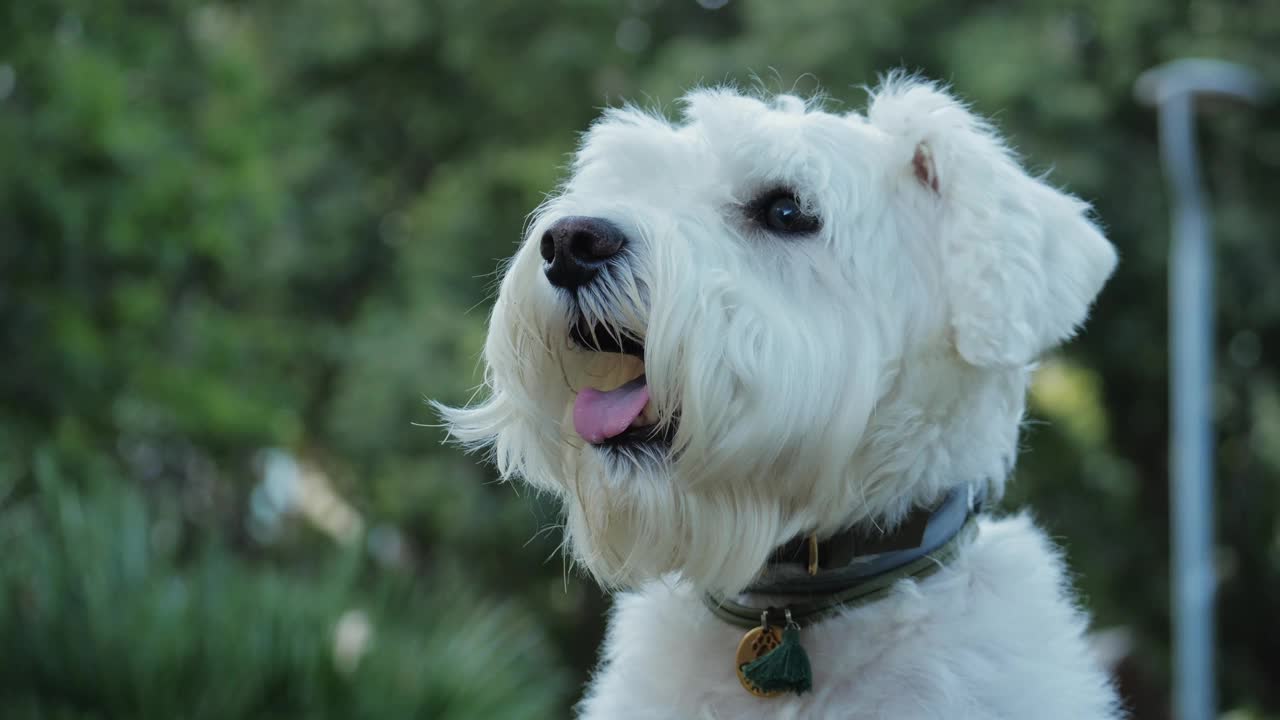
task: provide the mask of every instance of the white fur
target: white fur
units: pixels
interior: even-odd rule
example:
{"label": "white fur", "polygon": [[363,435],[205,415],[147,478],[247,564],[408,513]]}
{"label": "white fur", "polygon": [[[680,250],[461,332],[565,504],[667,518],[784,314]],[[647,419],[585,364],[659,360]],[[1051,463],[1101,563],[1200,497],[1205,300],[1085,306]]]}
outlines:
{"label": "white fur", "polygon": [[[896,76],[874,93],[867,114],[833,115],[786,95],[767,102],[721,88],[688,94],[680,125],[632,108],[610,111],[587,133],[562,192],[540,208],[503,278],[485,348],[487,397],[468,409],[444,409],[454,437],[473,447],[491,446],[503,478],[520,478],[565,500],[569,547],[577,561],[608,587],[643,587],[619,600],[601,673],[582,709],[586,718],[933,717],[1116,717],[1113,691],[1083,649],[1083,621],[1068,599],[1059,559],[1026,519],[989,524],[953,569],[919,584],[906,582],[888,599],[805,631],[816,669],[813,695],[761,702],[738,687],[730,661],[742,631],[715,620],[695,599],[701,591],[738,592],[758,574],[772,548],[801,533],[829,534],[857,524],[893,526],[916,504],[933,502],[957,484],[984,484],[998,497],[1013,463],[1031,366],[1036,356],[1074,333],[1115,264],[1115,252],[1089,219],[1087,205],[1026,174],[988,125],[932,84]],[[579,440],[570,421],[573,398],[582,387],[613,388],[642,372],[639,359],[581,351],[567,341],[573,304],[544,278],[538,240],[554,221],[573,214],[607,218],[627,233],[631,246],[578,300],[576,313],[645,340],[644,370],[661,424],[680,420],[670,454],[632,458],[604,452]],[[823,221],[820,231],[809,237],[778,237],[747,218],[742,209],[763,192],[788,187]]]}

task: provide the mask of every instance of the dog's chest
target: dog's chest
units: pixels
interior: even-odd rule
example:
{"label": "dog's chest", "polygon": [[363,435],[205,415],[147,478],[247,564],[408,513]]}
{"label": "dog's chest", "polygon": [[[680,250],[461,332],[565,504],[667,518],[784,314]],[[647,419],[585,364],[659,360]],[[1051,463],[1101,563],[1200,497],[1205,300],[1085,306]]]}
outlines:
{"label": "dog's chest", "polygon": [[1042,534],[1023,517],[984,524],[982,534],[954,566],[921,583],[902,582],[888,598],[802,631],[802,641],[813,666],[813,690],[805,695],[760,699],[743,689],[735,672],[734,655],[744,631],[712,617],[695,594],[680,586],[653,585],[619,598],[602,657],[603,664],[579,710],[586,720],[662,720],[782,718],[1072,718],[1113,718],[1115,697],[1105,675],[1091,657],[1084,639],[1084,619],[1063,594],[1062,566]]}

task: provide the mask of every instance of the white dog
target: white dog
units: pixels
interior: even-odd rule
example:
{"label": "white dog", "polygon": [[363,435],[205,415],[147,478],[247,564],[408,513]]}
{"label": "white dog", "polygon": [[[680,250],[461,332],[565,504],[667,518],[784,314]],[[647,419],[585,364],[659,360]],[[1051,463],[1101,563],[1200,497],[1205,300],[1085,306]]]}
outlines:
{"label": "white dog", "polygon": [[502,281],[485,348],[487,397],[471,408],[443,410],[456,440],[491,449],[499,471],[564,499],[568,543],[577,562],[618,595],[601,663],[578,713],[593,719],[888,718],[1098,719],[1122,717],[1117,695],[1084,640],[1087,619],[1070,598],[1061,555],[1025,515],[979,519],[982,502],[998,500],[1014,461],[1026,389],[1037,355],[1073,335],[1116,263],[1115,251],[1090,219],[1086,204],[1025,173],[990,127],[936,85],[897,75],[872,94],[867,114],[830,114],[792,96],[757,99],[726,89],[699,90],[685,97],[681,123],[631,108],[609,111],[587,132],[562,192],[541,207]]}

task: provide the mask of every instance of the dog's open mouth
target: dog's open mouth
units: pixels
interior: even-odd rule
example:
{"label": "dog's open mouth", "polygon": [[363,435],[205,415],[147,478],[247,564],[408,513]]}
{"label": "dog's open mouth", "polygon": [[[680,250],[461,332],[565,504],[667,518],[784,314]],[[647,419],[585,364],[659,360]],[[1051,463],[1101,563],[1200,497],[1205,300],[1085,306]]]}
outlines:
{"label": "dog's open mouth", "polygon": [[[573,422],[576,431],[585,441],[595,446],[608,447],[627,447],[641,445],[669,445],[675,433],[675,422],[660,424],[658,413],[652,402],[642,365],[641,374],[610,391],[587,386],[578,393],[573,406]],[[589,351],[630,355],[644,361],[644,346],[641,341],[599,325],[592,327],[578,323],[570,329],[570,338],[575,344]]]}

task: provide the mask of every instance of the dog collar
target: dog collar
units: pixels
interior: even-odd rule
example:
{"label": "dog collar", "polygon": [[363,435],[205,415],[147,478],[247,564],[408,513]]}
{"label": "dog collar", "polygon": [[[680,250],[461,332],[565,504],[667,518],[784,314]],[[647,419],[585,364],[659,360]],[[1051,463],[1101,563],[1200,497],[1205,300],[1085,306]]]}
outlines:
{"label": "dog collar", "polygon": [[812,535],[794,539],[774,551],[759,581],[745,589],[746,593],[764,595],[812,595],[841,592],[895,571],[939,550],[960,532],[966,521],[981,509],[981,500],[966,486],[954,488],[934,507],[915,509],[889,532],[869,532],[862,528],[852,528],[821,541]]}
{"label": "dog collar", "polygon": [[773,553],[759,581],[748,587],[743,594],[766,596],[783,602],[779,605],[753,606],[708,594],[703,602],[720,620],[751,629],[739,644],[737,659],[738,675],[745,689],[758,696],[768,697],[790,691],[800,694],[811,688],[811,675],[807,656],[799,644],[800,624],[810,625],[849,608],[867,604],[886,595],[898,580],[925,578],[950,562],[977,532],[977,517],[981,510],[985,494],[966,486],[953,489],[941,502],[930,508],[917,508],[890,532],[870,533],[855,527],[820,541],[813,535],[791,540]]}

